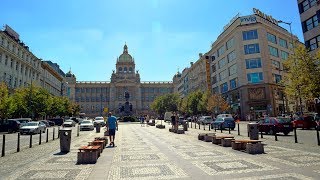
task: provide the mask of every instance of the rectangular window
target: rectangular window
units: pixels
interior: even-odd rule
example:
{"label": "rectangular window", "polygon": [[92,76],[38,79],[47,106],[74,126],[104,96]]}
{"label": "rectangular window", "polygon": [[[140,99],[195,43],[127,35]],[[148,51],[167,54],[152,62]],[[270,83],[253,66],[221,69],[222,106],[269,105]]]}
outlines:
{"label": "rectangular window", "polygon": [[237,64],[235,64],[229,67],[229,74],[230,76],[236,73],[237,73]]}
{"label": "rectangular window", "polygon": [[308,41],[306,41],[306,45],[308,49],[309,47],[311,51],[312,51],[320,47],[320,36],[316,36],[318,37],[313,38]]}
{"label": "rectangular window", "polygon": [[276,83],[280,83],[281,79],[282,81],[282,76],[277,74],[274,74],[274,79]]}
{"label": "rectangular window", "polygon": [[281,50],[280,52],[281,54],[281,58],[284,60],[288,59],[289,53],[286,52]]}
{"label": "rectangular window", "polygon": [[221,93],[227,92],[228,90],[228,83],[227,82],[225,83],[221,85],[220,84]]}
{"label": "rectangular window", "polygon": [[214,76],[212,78],[212,84],[215,84],[217,82],[217,78],[218,77]]}
{"label": "rectangular window", "polygon": [[287,41],[283,39],[279,38],[279,43],[281,47],[288,48]]}
{"label": "rectangular window", "polygon": [[261,59],[259,58],[255,58],[251,59],[246,59],[246,69],[260,68],[262,67],[261,63]]}
{"label": "rectangular window", "polygon": [[226,58],[221,59],[218,63],[219,67],[219,69],[220,69],[226,65],[227,63],[227,62]]}
{"label": "rectangular window", "polygon": [[230,81],[230,89],[235,89],[237,86],[237,79],[236,78],[231,80]]}
{"label": "rectangular window", "polygon": [[244,48],[245,54],[249,54],[260,53],[259,44],[258,43],[256,44],[252,44],[244,45]]}
{"label": "rectangular window", "polygon": [[245,31],[242,32],[243,36],[243,40],[247,40],[258,39],[258,35],[257,30],[256,28],[255,30]]}
{"label": "rectangular window", "polygon": [[278,53],[278,49],[274,47],[270,46],[268,46],[269,50],[269,54],[276,57],[279,57]]}
{"label": "rectangular window", "polygon": [[268,33],[267,32],[267,37],[268,41],[273,43],[276,44],[277,44],[277,40],[275,35]]}
{"label": "rectangular window", "polygon": [[229,63],[236,59],[236,56],[235,51],[233,51],[227,55],[228,61]]}
{"label": "rectangular window", "polygon": [[229,71],[225,70],[221,72],[220,71],[219,77],[220,75],[220,81],[228,77],[228,72]]}
{"label": "rectangular window", "polygon": [[280,68],[280,62],[278,61],[272,60],[272,65],[275,69],[279,70]]}
{"label": "rectangular window", "polygon": [[216,64],[213,64],[211,67],[211,71],[212,73],[216,72]]}
{"label": "rectangular window", "polygon": [[247,79],[249,83],[259,83],[263,81],[263,76],[262,72],[257,72],[255,73],[248,73],[247,75]]}
{"label": "rectangular window", "polygon": [[234,45],[234,38],[231,38],[231,39],[227,41],[226,46],[227,50],[231,49]]}
{"label": "rectangular window", "polygon": [[223,46],[219,48],[218,51],[218,57],[222,55],[225,51],[225,47]]}
{"label": "rectangular window", "polygon": [[315,27],[317,27],[319,23],[318,21],[318,17],[317,14],[315,15],[309,19],[304,22],[306,29],[304,29],[304,33],[306,31],[308,31],[314,28]]}

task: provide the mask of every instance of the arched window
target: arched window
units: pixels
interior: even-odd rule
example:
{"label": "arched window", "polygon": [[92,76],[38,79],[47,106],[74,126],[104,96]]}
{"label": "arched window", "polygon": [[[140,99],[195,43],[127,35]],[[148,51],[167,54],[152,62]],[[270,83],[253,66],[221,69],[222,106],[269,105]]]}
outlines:
{"label": "arched window", "polygon": [[120,73],[122,71],[122,67],[120,67],[118,69]]}
{"label": "arched window", "polygon": [[124,72],[127,72],[127,67],[124,67]]}
{"label": "arched window", "polygon": [[130,73],[134,70],[133,69],[132,67],[129,67],[129,71]]}

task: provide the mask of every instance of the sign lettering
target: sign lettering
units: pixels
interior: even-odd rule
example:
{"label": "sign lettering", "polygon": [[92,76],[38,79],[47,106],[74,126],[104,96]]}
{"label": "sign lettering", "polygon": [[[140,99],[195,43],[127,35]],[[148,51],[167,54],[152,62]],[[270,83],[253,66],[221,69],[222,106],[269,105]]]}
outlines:
{"label": "sign lettering", "polygon": [[268,15],[260,11],[259,9],[253,8],[253,10],[254,14],[255,14],[273,23],[274,24],[278,25],[278,21],[275,19],[270,15]]}
{"label": "sign lettering", "polygon": [[248,16],[244,16],[240,18],[240,21],[241,25],[250,24],[258,22],[256,20],[256,16],[252,15]]}

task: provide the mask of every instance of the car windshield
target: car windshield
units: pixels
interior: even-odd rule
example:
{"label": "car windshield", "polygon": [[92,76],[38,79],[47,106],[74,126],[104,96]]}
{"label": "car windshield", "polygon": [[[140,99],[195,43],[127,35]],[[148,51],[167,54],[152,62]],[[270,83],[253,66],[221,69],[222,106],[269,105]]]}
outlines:
{"label": "car windshield", "polygon": [[73,120],[67,120],[64,122],[71,122],[72,124]]}
{"label": "car windshield", "polygon": [[81,125],[82,124],[92,124],[92,122],[90,121],[82,121]]}
{"label": "car windshield", "polygon": [[281,123],[287,123],[291,122],[291,119],[289,118],[278,118],[280,124]]}
{"label": "car windshield", "polygon": [[224,120],[222,118],[218,118],[217,117],[216,122],[220,122]]}
{"label": "car windshield", "polygon": [[208,120],[212,120],[212,118],[211,117],[207,117],[204,119]]}
{"label": "car windshield", "polygon": [[232,118],[226,118],[223,120],[227,121],[231,122],[229,121],[234,121],[234,119]]}
{"label": "car windshield", "polygon": [[96,117],[95,120],[104,120],[104,118],[102,117]]}
{"label": "car windshield", "polygon": [[27,126],[38,126],[38,123],[32,122],[34,123],[30,123],[30,122],[25,125]]}

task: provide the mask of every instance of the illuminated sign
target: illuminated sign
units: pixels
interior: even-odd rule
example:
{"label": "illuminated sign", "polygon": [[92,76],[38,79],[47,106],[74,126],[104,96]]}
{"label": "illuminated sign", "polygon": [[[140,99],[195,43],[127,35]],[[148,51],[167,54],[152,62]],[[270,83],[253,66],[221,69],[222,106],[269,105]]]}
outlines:
{"label": "illuminated sign", "polygon": [[253,10],[254,14],[255,14],[263,18],[264,19],[269,21],[277,25],[278,25],[278,21],[271,16],[272,15],[267,15],[259,10],[260,9],[253,8]]}
{"label": "illuminated sign", "polygon": [[256,17],[257,16],[251,15],[249,16],[244,16],[240,18],[240,21],[241,25],[249,24],[256,23],[257,22]]}

